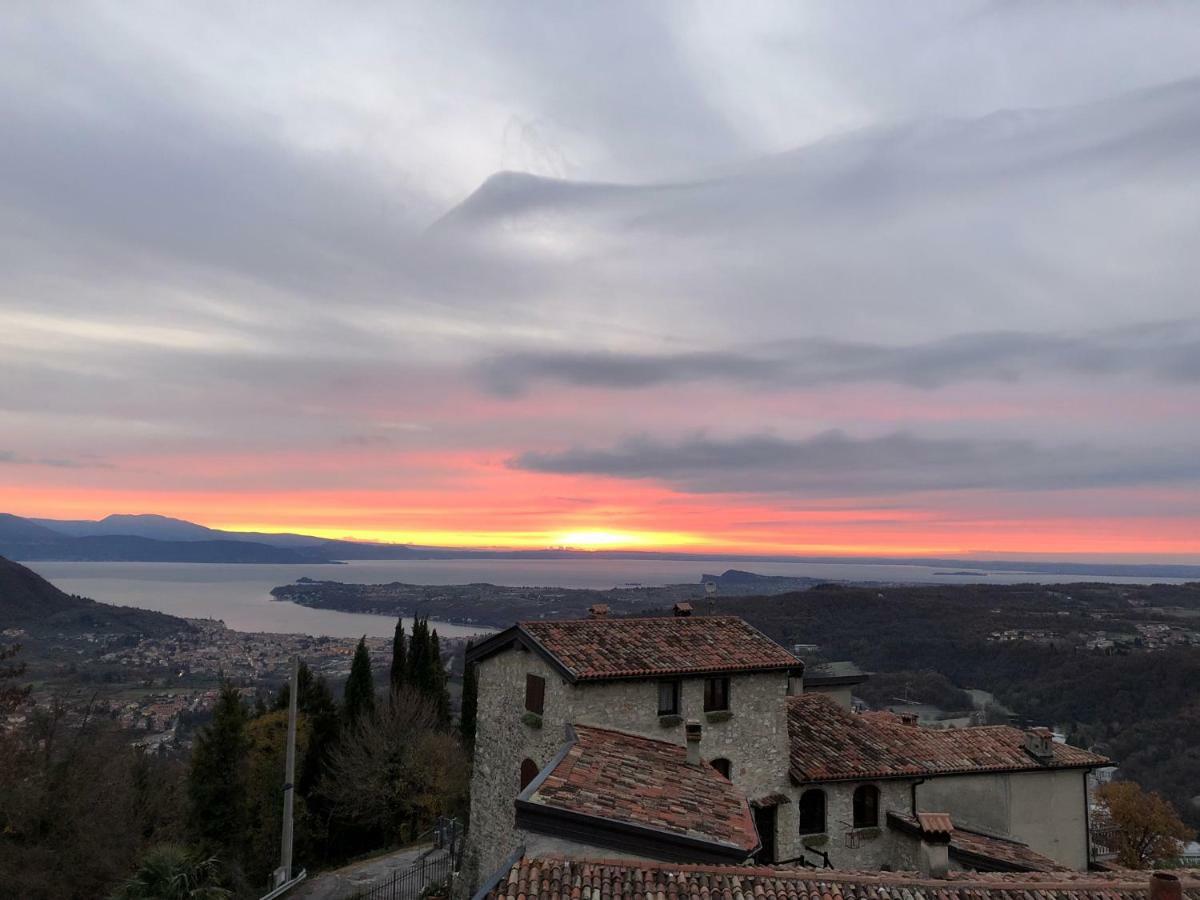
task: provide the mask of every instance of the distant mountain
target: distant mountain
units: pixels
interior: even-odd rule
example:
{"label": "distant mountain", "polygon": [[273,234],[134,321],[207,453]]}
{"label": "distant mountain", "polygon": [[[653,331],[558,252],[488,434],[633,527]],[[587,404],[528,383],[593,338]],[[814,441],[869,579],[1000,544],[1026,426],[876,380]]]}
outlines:
{"label": "distant mountain", "polygon": [[[251,541],[225,538],[223,533],[180,520],[157,516],[111,516],[99,522],[59,522],[55,520],[30,520],[8,514],[0,514],[0,556],[29,561],[210,562],[215,563],[269,563],[284,564],[332,562],[333,558],[322,549],[325,542],[319,540],[308,547],[289,548]],[[151,537],[145,533],[193,535],[189,538],[163,539]],[[109,530],[124,527],[139,530],[144,534],[113,533]],[[99,527],[100,533],[81,533]],[[203,532],[213,537],[194,537]]]}
{"label": "distant mountain", "polygon": [[60,539],[62,535],[32,520],[26,519],[6,513],[0,513],[0,543],[7,542],[22,542],[35,543],[52,542]]}
{"label": "distant mountain", "polygon": [[[0,555],[28,561],[88,561],[316,564],[356,560],[455,559],[575,559],[725,561],[918,566],[967,570],[982,577],[989,572],[1022,572],[1039,575],[1152,577],[1200,579],[1200,565],[1191,564],[977,560],[959,558],[767,555],[555,548],[523,550],[487,550],[330,540],[309,535],[221,531],[182,520],[154,515],[111,515],[95,522],[24,518],[0,512]],[[729,570],[718,576],[705,574],[704,580],[716,580],[726,593],[738,584],[738,593],[746,593],[756,583],[768,594],[790,582],[818,583],[821,579],[786,576],[764,576],[740,570]],[[122,527],[140,533],[110,534],[107,530]],[[155,538],[153,534],[178,536],[171,539]]]}
{"label": "distant mountain", "polygon": [[210,528],[182,520],[154,514],[112,514],[98,521],[39,519],[29,520],[61,534],[73,537],[83,537],[109,535],[134,536],[158,540],[186,541],[219,539],[222,535]]}
{"label": "distant mountain", "polygon": [[155,636],[169,635],[191,630],[192,626],[183,619],[157,612],[128,607],[113,606],[65,593],[29,569],[4,557],[0,557],[0,622],[6,627],[19,627],[34,633],[49,631],[88,631]]}

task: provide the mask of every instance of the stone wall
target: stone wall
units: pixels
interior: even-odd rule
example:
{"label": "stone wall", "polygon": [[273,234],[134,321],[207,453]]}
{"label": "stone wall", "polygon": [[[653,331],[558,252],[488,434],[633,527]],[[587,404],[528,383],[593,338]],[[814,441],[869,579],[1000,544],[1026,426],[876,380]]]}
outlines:
{"label": "stone wall", "polygon": [[[694,718],[703,724],[701,755],[706,761],[724,757],[731,762],[731,780],[743,788],[750,800],[788,790],[789,751],[786,716],[787,674],[782,672],[730,676],[730,713],[726,716],[706,715],[703,710],[704,678],[682,678],[679,721],[665,724],[658,715],[658,685],[655,679],[570,684],[536,653],[513,648],[479,662],[479,696],[474,773],[472,782],[470,855],[484,878],[524,839],[514,826],[514,800],[519,791],[521,761],[527,758],[544,768],[563,745],[566,723],[580,723],[608,727],[684,745],[684,721]],[[546,686],[541,728],[524,723],[524,694],[527,673],[544,677]],[[795,855],[797,827],[794,804],[784,804],[777,813],[777,846],[780,859]]]}
{"label": "stone wall", "polygon": [[[833,867],[841,869],[878,869],[886,864],[897,870],[905,863],[915,864],[908,847],[886,824],[888,811],[909,815],[911,810],[911,780],[886,780],[882,781],[846,782],[807,785],[789,788],[788,794],[792,799],[791,807],[797,811],[800,797],[807,789],[820,789],[826,793],[826,833],[802,835],[798,833],[798,816],[793,834],[795,852],[781,854],[781,858],[789,859],[801,853],[811,862],[820,862],[819,854],[805,848],[828,853]],[[858,829],[853,827],[853,793],[862,784],[872,784],[880,791],[878,827]]]}

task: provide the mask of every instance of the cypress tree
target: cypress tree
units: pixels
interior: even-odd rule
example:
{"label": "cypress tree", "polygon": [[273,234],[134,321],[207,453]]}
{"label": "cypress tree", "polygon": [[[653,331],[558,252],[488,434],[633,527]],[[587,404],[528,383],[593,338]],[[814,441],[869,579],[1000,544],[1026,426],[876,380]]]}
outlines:
{"label": "cypress tree", "polygon": [[414,619],[412,637],[409,643],[407,665],[408,676],[406,680],[408,684],[421,694],[430,694],[432,686],[430,677],[429,656],[429,640],[427,619],[418,617]]}
{"label": "cypress tree", "polygon": [[369,655],[366,648],[364,635],[357,646],[344,693],[344,716],[347,724],[352,725],[364,713],[369,714],[374,711],[375,703],[374,684]]}
{"label": "cypress tree", "polygon": [[227,682],[222,686],[212,723],[198,734],[193,752],[188,781],[189,808],[188,813],[189,829],[195,839],[204,846],[220,850],[226,859],[232,860],[237,858],[247,836],[248,818],[246,784],[246,766],[249,743],[246,731],[247,714],[237,690]]}
{"label": "cypress tree", "polygon": [[396,625],[393,642],[393,654],[390,672],[390,679],[391,689],[393,693],[400,691],[403,687],[407,679],[407,662],[406,641],[404,629],[403,618],[399,618]]}
{"label": "cypress tree", "polygon": [[[477,668],[474,663],[464,661],[463,682],[460,721],[459,726],[462,742],[469,756],[473,754],[477,713],[478,678]],[[473,641],[468,641],[466,651],[468,657],[473,646]]]}
{"label": "cypress tree", "polygon": [[447,673],[441,657],[439,638],[435,627],[432,631],[429,640],[430,680],[431,688],[430,695],[436,707],[439,724],[444,728],[448,729],[451,725],[450,708]]}

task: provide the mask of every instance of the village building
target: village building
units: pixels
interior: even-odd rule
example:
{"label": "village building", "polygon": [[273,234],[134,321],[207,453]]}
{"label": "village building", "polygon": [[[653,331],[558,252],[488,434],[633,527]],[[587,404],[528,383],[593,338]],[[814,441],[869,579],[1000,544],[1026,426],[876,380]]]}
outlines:
{"label": "village building", "polygon": [[850,688],[866,676],[857,671],[823,672],[807,685],[803,661],[739,618],[725,616],[693,616],[683,607],[670,617],[610,619],[602,609],[587,620],[521,622],[474,647],[468,661],[478,666],[478,705],[468,856],[477,883],[522,856],[596,857],[715,864],[807,865],[852,870],[907,870],[939,875],[953,870],[1058,871],[1086,869],[1089,860],[1086,774],[1109,760],[1054,740],[1049,730],[993,726],[937,730],[888,712],[856,713],[850,707]]}

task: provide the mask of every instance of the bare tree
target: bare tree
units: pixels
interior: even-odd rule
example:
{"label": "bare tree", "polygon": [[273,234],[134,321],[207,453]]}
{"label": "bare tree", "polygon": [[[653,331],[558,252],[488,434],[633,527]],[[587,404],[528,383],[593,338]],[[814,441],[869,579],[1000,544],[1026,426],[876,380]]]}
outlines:
{"label": "bare tree", "polygon": [[467,787],[467,761],[456,737],[439,729],[438,709],[430,699],[406,687],[388,697],[373,713],[361,717],[342,738],[338,747],[332,752],[324,790],[332,802],[336,815],[361,827],[380,830],[390,840],[396,840],[407,830],[410,834],[429,825],[436,816],[453,813],[461,806]]}

